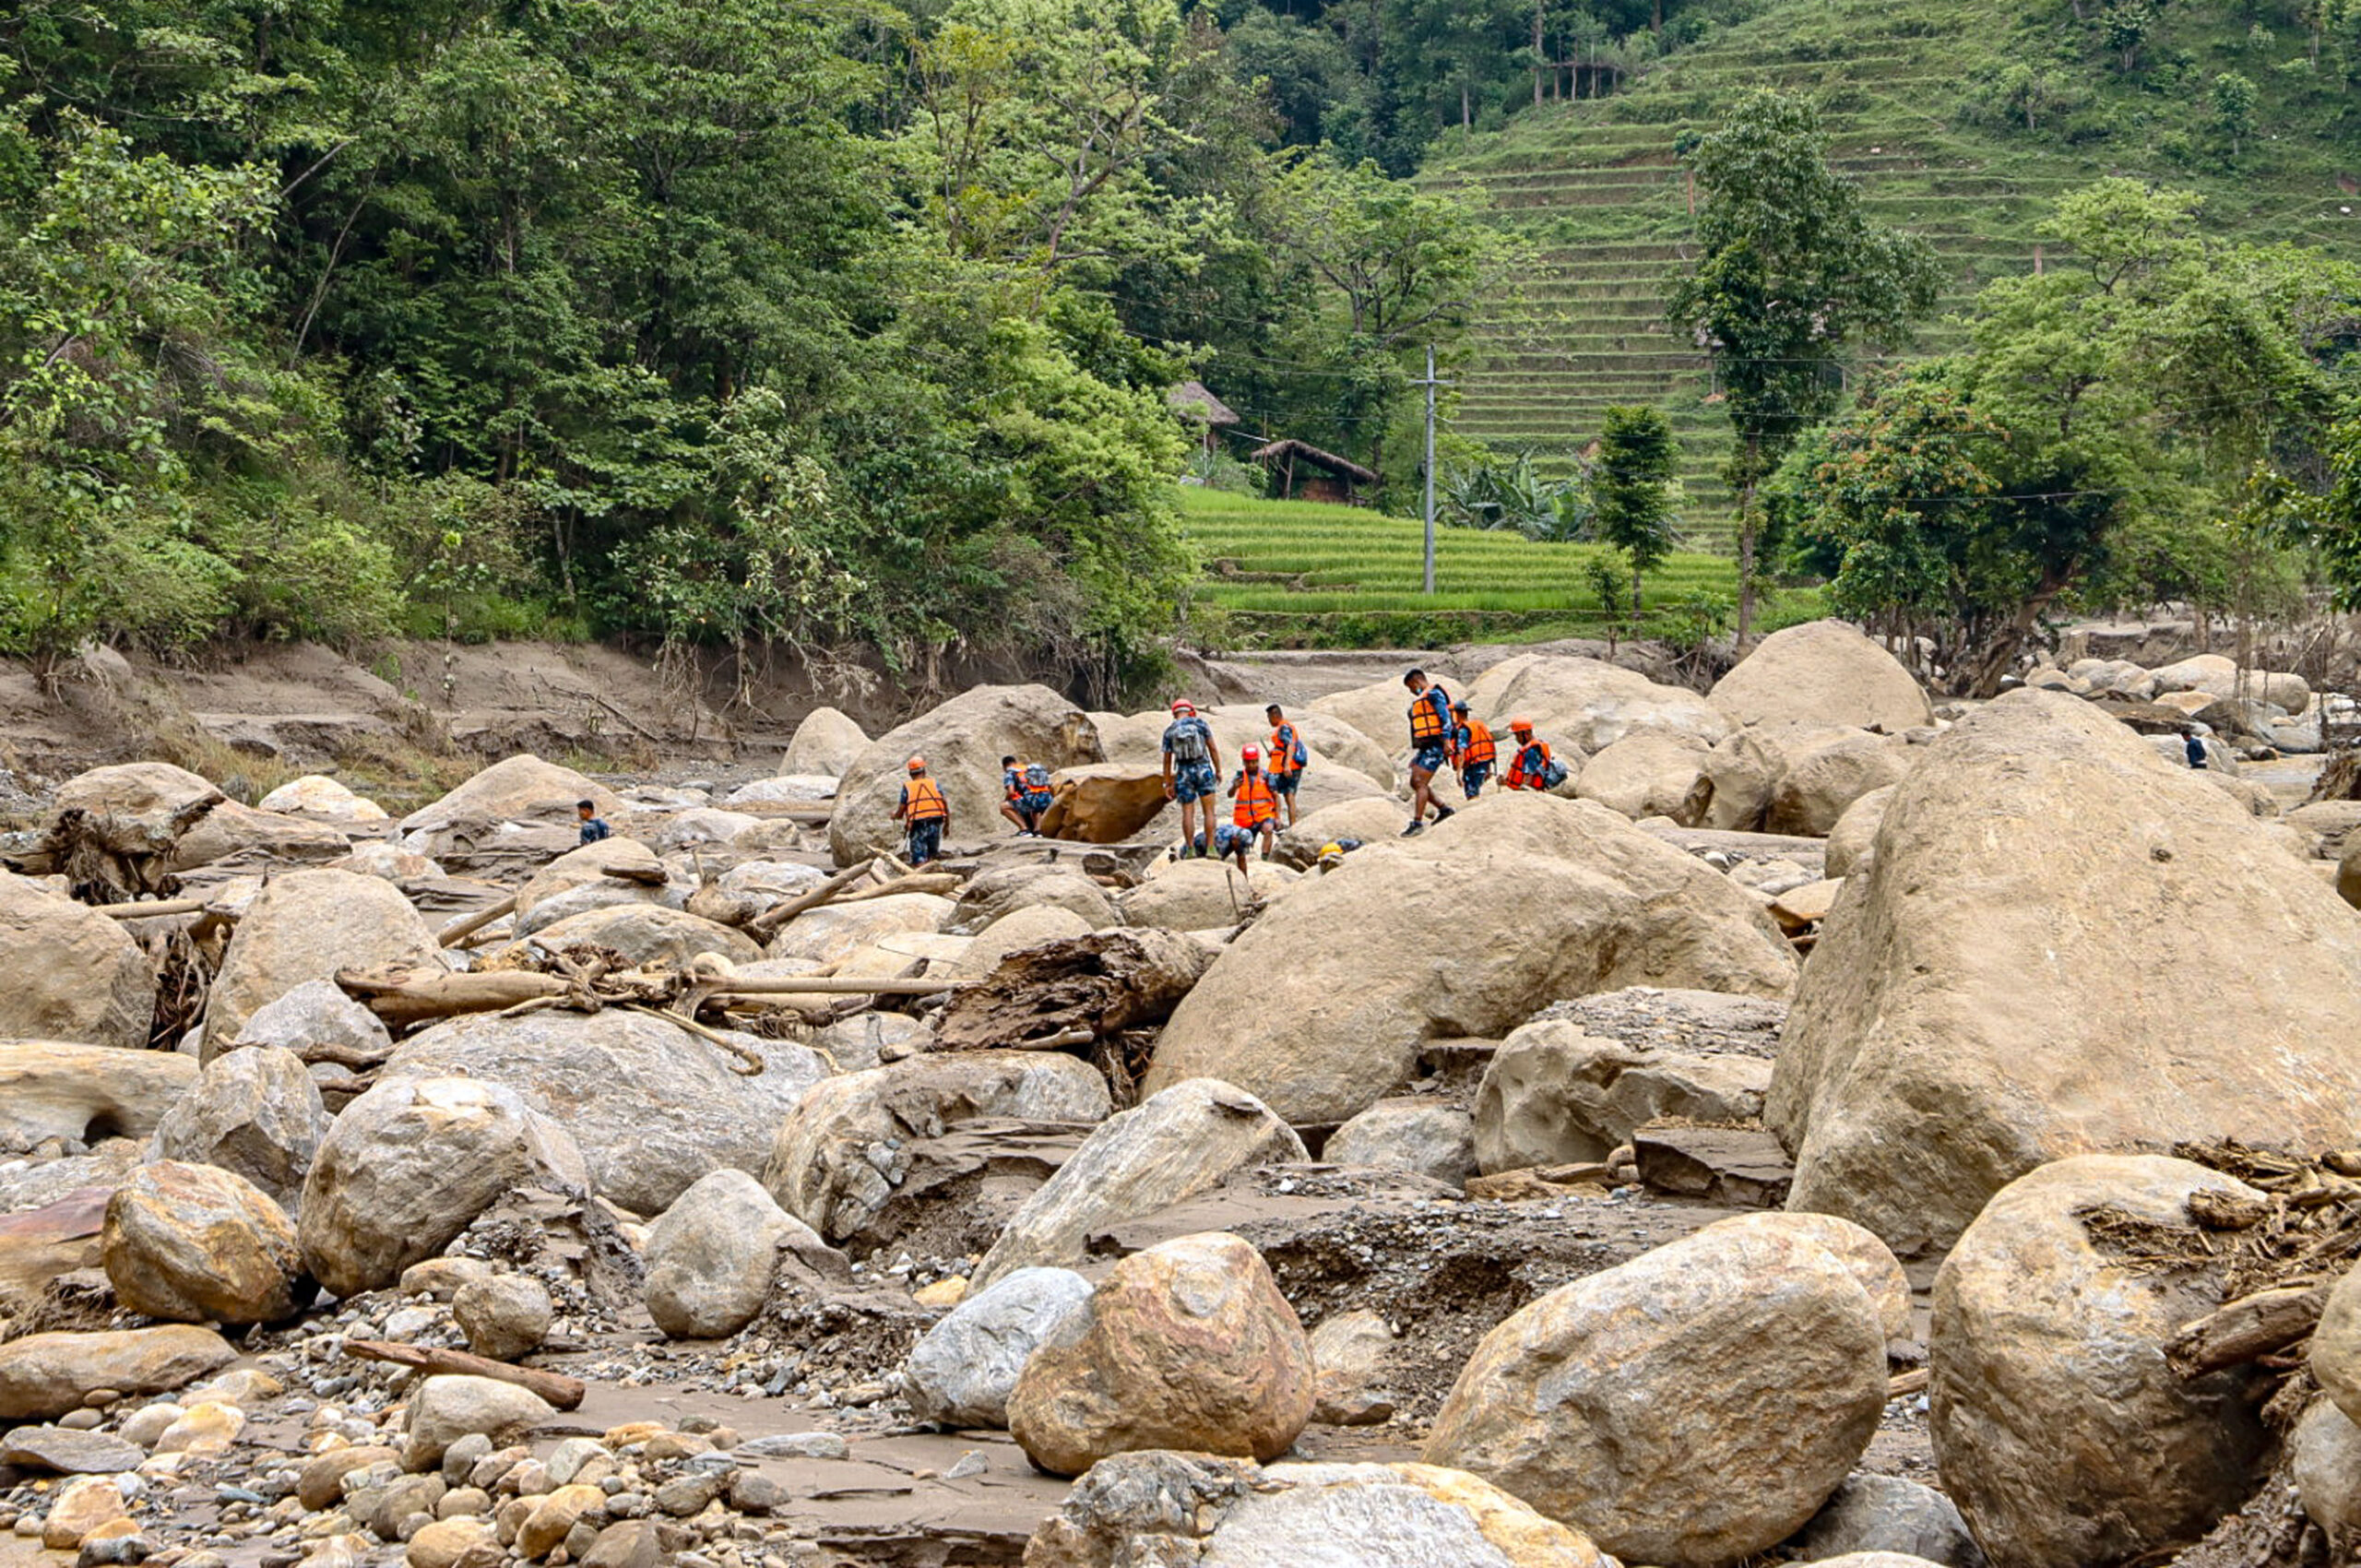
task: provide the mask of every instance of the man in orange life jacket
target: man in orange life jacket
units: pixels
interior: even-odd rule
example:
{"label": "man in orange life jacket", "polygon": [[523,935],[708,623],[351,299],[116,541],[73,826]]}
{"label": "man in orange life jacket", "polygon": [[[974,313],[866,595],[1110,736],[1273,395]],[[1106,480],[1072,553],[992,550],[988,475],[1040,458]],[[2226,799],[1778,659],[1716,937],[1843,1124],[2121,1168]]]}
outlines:
{"label": "man in orange life jacket", "polygon": [[908,777],[892,816],[906,825],[909,864],[919,867],[941,857],[942,838],[949,819],[949,806],[939,786],[929,775],[924,758],[913,755],[907,764]]}
{"label": "man in orange life jacket", "polygon": [[1003,758],[1004,800],[1000,814],[1017,828],[1017,837],[1039,837],[1040,819],[1053,802],[1049,768],[1040,764],[1022,764],[1011,754]]}
{"label": "man in orange life jacket", "polygon": [[1234,801],[1232,826],[1222,834],[1221,853],[1226,857],[1234,852],[1240,871],[1247,870],[1247,849],[1259,836],[1263,859],[1268,860],[1272,851],[1278,811],[1278,797],[1270,777],[1261,770],[1259,748],[1248,745],[1240,751],[1241,770],[1230,781],[1227,792]]}
{"label": "man in orange life jacket", "polygon": [[1471,801],[1477,798],[1494,768],[1497,749],[1495,741],[1488,726],[1474,718],[1465,700],[1453,703],[1455,746],[1464,797]]}
{"label": "man in orange life jacket", "polygon": [[1402,836],[1411,836],[1422,832],[1430,805],[1438,825],[1455,813],[1430,796],[1431,777],[1450,761],[1453,749],[1453,724],[1451,699],[1440,684],[1430,683],[1422,670],[1413,669],[1403,679],[1413,698],[1408,713],[1411,742],[1410,776],[1413,791],[1413,814]]}
{"label": "man in orange life jacket", "polygon": [[1503,786],[1509,790],[1547,790],[1564,777],[1564,771],[1555,761],[1547,743],[1536,739],[1531,722],[1524,719],[1512,719],[1511,729],[1516,751]]}
{"label": "man in orange life jacket", "polygon": [[1272,727],[1270,741],[1270,766],[1266,770],[1272,788],[1285,803],[1287,826],[1292,827],[1298,820],[1297,793],[1309,755],[1295,727],[1287,719],[1280,705],[1275,703],[1266,707],[1266,716]]}

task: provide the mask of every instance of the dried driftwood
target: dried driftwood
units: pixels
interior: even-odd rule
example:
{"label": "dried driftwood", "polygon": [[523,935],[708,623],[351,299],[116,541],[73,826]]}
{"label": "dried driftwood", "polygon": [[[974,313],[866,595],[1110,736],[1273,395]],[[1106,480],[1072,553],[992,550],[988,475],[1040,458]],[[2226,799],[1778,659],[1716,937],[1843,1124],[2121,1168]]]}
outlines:
{"label": "dried driftwood", "polygon": [[2327,1286],[2276,1286],[2230,1302],[2215,1312],[2183,1326],[2165,1348],[2167,1363],[2187,1381],[2281,1352],[2308,1338],[2316,1327],[2325,1304]]}
{"label": "dried driftwood", "polygon": [[1153,928],[1139,928],[1061,940],[1011,954],[991,976],[955,991],[938,1019],[936,1050],[1040,1049],[1103,1039],[1126,1029],[1163,1022],[1212,962],[1208,951],[1187,936]]}
{"label": "dried driftwood", "polygon": [[346,1351],[357,1359],[388,1363],[420,1370],[430,1375],[455,1374],[486,1377],[526,1388],[562,1411],[576,1408],[587,1394],[584,1381],[561,1373],[519,1366],[453,1349],[365,1339],[349,1339],[344,1342]]}

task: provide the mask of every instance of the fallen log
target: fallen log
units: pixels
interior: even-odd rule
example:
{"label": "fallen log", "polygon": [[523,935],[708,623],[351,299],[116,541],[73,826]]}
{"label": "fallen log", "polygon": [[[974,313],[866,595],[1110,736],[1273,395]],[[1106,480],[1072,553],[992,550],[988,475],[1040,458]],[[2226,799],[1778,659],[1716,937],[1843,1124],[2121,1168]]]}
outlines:
{"label": "fallen log", "polygon": [[1206,949],[1186,936],[1149,927],[1063,939],[1012,954],[988,977],[957,989],[937,1020],[937,1050],[1039,1049],[1050,1039],[1086,1031],[1091,1039],[1163,1022],[1213,961]]}
{"label": "fallen log", "polygon": [[870,873],[878,862],[872,861],[839,873],[812,892],[777,906],[755,920],[747,930],[759,939],[766,939],[800,914],[832,901],[851,889],[860,879]]}
{"label": "fallen log", "polygon": [[519,970],[458,974],[439,967],[397,960],[384,964],[339,970],[334,977],[338,987],[394,1029],[469,1013],[491,1012],[567,994],[569,982],[561,977]]}
{"label": "fallen log", "polygon": [[811,994],[847,995],[931,996],[955,990],[960,981],[928,979],[868,979],[854,977],[796,976],[760,980],[731,980],[716,986],[709,995],[717,999]]}
{"label": "fallen log", "polygon": [[2252,1361],[2287,1348],[2313,1333],[2324,1307],[2328,1287],[2296,1285],[2264,1289],[2229,1302],[2213,1313],[2182,1326],[2165,1347],[2166,1363],[2185,1381]]}
{"label": "fallen log", "polygon": [[438,945],[446,949],[457,945],[478,931],[514,911],[519,900],[516,895],[511,896],[446,928],[438,937]]}
{"label": "fallen log", "polygon": [[919,873],[911,874],[874,887],[856,889],[831,901],[836,904],[846,904],[903,894],[942,894],[959,887],[964,879],[954,873]]}
{"label": "fallen log", "polygon": [[388,1363],[418,1370],[430,1375],[451,1374],[481,1376],[520,1386],[535,1394],[559,1410],[578,1408],[587,1395],[587,1386],[583,1380],[552,1372],[523,1367],[457,1350],[370,1339],[346,1339],[345,1350],[356,1359]]}
{"label": "fallen log", "polygon": [[208,900],[199,898],[138,901],[89,906],[91,912],[118,920],[148,919],[204,912],[208,907]]}
{"label": "fallen log", "polygon": [[1925,1391],[1930,1381],[1930,1371],[1926,1368],[1920,1368],[1893,1376],[1888,1382],[1886,1397],[1889,1401]]}

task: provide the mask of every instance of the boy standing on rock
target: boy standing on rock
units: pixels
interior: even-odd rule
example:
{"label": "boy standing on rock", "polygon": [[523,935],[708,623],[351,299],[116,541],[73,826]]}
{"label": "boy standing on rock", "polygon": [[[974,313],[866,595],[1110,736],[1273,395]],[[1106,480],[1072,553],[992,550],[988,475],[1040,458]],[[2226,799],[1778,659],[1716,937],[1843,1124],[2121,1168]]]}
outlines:
{"label": "boy standing on rock", "polygon": [[1454,726],[1451,699],[1441,684],[1430,683],[1422,670],[1413,669],[1403,679],[1413,698],[1408,713],[1411,742],[1410,776],[1413,791],[1413,814],[1402,836],[1413,836],[1422,831],[1430,806],[1438,825],[1455,814],[1430,795],[1432,776],[1451,761]]}
{"label": "boy standing on rock", "polygon": [[[1176,699],[1171,706],[1172,719],[1162,735],[1162,766],[1166,796],[1180,804],[1182,852],[1204,858],[1215,828],[1210,798],[1220,786],[1218,749],[1210,728],[1186,699]],[[1203,823],[1198,820],[1202,802]]]}
{"label": "boy standing on rock", "polygon": [[907,764],[908,777],[892,817],[906,826],[909,863],[915,868],[941,858],[942,838],[949,818],[947,801],[936,782],[930,778],[924,758],[913,755]]}
{"label": "boy standing on rock", "polygon": [[1287,720],[1280,705],[1274,703],[1266,707],[1266,715],[1271,726],[1269,767],[1265,770],[1273,789],[1284,802],[1287,826],[1295,826],[1298,815],[1297,794],[1302,773],[1308,762],[1308,751],[1292,723]]}
{"label": "boy standing on rock", "polygon": [[576,809],[579,826],[578,845],[585,846],[608,839],[611,835],[611,826],[597,815],[595,802],[586,799],[577,802]]}

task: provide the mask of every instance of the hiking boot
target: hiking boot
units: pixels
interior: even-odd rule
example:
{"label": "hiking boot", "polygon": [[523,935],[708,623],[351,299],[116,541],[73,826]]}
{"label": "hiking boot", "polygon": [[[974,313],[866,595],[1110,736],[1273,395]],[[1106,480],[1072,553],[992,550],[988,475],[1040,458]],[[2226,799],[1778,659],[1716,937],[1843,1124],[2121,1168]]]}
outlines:
{"label": "hiking boot", "polygon": [[1422,832],[1425,825],[1422,821],[1413,819],[1406,827],[1400,836],[1405,837],[1415,836]]}
{"label": "hiking boot", "polygon": [[1436,807],[1436,814],[1435,822],[1439,824],[1455,814],[1455,809],[1442,806],[1438,803]]}

